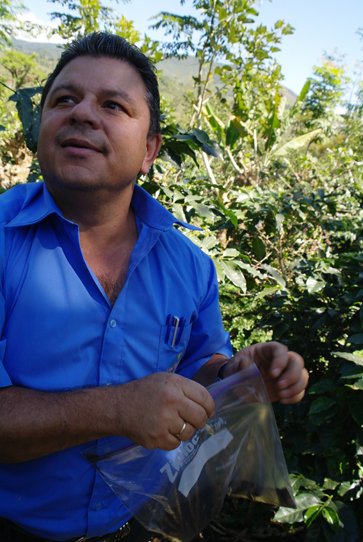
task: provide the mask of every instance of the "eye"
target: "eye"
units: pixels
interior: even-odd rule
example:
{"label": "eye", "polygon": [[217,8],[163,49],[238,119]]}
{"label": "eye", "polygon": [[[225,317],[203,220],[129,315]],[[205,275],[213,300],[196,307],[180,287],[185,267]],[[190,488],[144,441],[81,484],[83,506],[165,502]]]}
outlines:
{"label": "eye", "polygon": [[64,104],[73,103],[75,102],[74,98],[70,97],[71,96],[63,95],[65,96],[60,96],[56,98],[55,102],[56,106],[58,104]]}
{"label": "eye", "polygon": [[106,102],[105,107],[112,110],[117,111],[126,111],[124,107],[118,103],[117,102],[109,101],[111,102]]}

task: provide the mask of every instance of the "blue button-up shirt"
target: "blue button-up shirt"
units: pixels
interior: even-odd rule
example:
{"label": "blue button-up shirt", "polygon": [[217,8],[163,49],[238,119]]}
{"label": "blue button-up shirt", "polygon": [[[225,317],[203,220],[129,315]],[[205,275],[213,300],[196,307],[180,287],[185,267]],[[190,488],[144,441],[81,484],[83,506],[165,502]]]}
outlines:
{"label": "blue button-up shirt", "polygon": [[[139,187],[135,187],[132,203],[138,231],[138,239],[131,256],[125,285],[112,307],[97,278],[84,260],[80,245],[78,226],[65,219],[43,183],[16,186],[0,197],[0,323],[2,336],[0,344],[0,386],[14,385],[36,390],[61,391],[98,386],[119,385],[158,371],[175,371],[190,379],[216,352],[231,356],[229,336],[223,329],[218,301],[218,287],[214,267],[210,259],[181,233],[173,228],[174,223],[189,227],[174,218],[166,209]],[[0,516],[10,519],[31,533],[55,540],[65,540],[81,536],[92,537],[112,532],[125,523],[130,515],[96,471],[81,454],[90,443],[19,464],[0,464]],[[167,337],[167,315],[185,317],[186,324],[177,344],[172,348],[172,333]]]}

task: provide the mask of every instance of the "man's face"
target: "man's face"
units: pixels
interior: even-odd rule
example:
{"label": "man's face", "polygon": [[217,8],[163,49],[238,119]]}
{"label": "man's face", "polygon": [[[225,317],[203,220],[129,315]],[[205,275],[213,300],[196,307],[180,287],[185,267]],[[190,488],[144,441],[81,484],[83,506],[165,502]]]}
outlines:
{"label": "man's face", "polygon": [[161,141],[160,134],[147,139],[150,122],[149,108],[145,99],[146,89],[141,77],[135,69],[127,63],[116,59],[108,58],[77,57],[66,65],[55,80],[45,101],[41,122],[38,147],[38,157],[44,179],[51,192],[60,193],[63,187],[85,190],[95,190],[103,189],[117,191],[133,183],[138,173],[147,173],[159,149]]}

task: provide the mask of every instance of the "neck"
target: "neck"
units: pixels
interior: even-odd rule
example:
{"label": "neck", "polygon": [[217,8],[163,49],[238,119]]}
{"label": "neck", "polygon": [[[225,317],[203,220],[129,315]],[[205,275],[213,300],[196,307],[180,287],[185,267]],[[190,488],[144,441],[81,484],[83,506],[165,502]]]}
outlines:
{"label": "neck", "polygon": [[63,190],[58,193],[48,187],[56,203],[62,212],[65,218],[79,225],[79,227],[82,249],[91,245],[106,249],[114,247],[123,242],[130,232],[135,230],[136,226],[135,221],[134,214],[131,208],[131,200],[134,186],[134,182],[119,193],[99,190],[90,192],[75,189],[69,190]]}

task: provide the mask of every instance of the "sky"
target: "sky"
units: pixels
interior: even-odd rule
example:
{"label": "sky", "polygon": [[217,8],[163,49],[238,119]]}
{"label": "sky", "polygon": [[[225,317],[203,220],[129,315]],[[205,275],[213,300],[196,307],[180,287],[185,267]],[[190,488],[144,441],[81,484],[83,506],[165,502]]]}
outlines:
{"label": "sky", "polygon": [[[270,2],[266,0],[261,0],[261,4],[258,10],[260,14],[256,20],[270,28],[277,20],[282,19],[292,25],[295,29],[294,35],[284,36],[281,47],[281,51],[275,55],[282,68],[282,72],[285,78],[284,85],[298,94],[303,86],[307,78],[313,74],[313,66],[320,64],[324,53],[332,54],[336,52],[343,56],[348,72],[352,76],[356,61],[363,61],[363,42],[357,33],[358,29],[363,27],[363,0],[274,0]],[[166,11],[181,14],[196,14],[192,0],[186,0],[185,4],[181,7],[179,0],[133,0],[127,3],[120,2],[107,4],[112,5],[118,14],[122,14],[128,19],[134,21],[134,27],[142,33],[146,33],[152,38],[162,42],[166,39],[162,31],[154,31],[148,27],[153,23],[149,19],[161,11]],[[48,14],[52,11],[61,11],[61,4],[48,2],[44,0],[23,0],[29,10],[27,18],[49,24],[50,19]]]}

